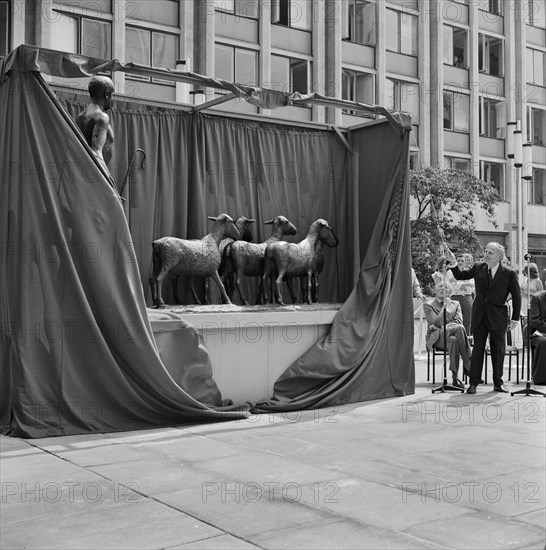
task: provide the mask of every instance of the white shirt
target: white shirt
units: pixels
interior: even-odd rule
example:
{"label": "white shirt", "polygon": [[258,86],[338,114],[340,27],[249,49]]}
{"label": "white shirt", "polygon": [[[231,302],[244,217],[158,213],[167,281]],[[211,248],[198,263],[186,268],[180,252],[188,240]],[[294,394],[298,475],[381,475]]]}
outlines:
{"label": "white shirt", "polygon": [[491,272],[491,276],[492,280],[494,278],[500,264],[501,263],[497,263],[494,267],[490,268]]}

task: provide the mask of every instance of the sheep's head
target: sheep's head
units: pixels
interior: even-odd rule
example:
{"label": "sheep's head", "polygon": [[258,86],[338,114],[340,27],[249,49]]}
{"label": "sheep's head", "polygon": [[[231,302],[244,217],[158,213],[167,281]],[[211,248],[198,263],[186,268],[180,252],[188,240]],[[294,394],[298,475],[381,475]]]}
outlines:
{"label": "sheep's head", "polygon": [[273,225],[273,233],[279,233],[282,235],[294,235],[297,233],[297,229],[295,225],[290,222],[285,216],[279,215],[273,219],[265,222],[265,224],[269,225]]}
{"label": "sheep's head", "polygon": [[215,222],[213,228],[213,232],[216,228],[216,230],[222,232],[223,237],[230,238],[237,240],[239,239],[240,235],[239,231],[236,226],[234,220],[227,214],[223,213],[216,217],[209,216],[208,219]]}
{"label": "sheep's head", "polygon": [[330,247],[334,247],[338,246],[339,242],[332,227],[328,223],[325,219],[317,219],[313,225],[317,224],[316,225],[319,240],[326,244],[326,245]]}
{"label": "sheep's head", "polygon": [[255,219],[248,219],[243,216],[239,216],[235,221],[235,225],[239,231],[240,235],[239,239],[248,242],[252,242],[253,237],[250,225],[255,222]]}

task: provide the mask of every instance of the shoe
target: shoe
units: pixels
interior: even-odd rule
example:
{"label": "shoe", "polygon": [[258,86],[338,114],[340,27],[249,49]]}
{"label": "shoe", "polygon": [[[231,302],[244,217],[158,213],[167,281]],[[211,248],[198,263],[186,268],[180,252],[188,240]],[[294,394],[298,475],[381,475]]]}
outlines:
{"label": "shoe", "polygon": [[494,391],[498,392],[507,393],[508,393],[508,389],[503,385],[499,386],[494,386]]}
{"label": "shoe", "polygon": [[476,386],[471,384],[470,384],[467,390],[467,394],[475,394],[476,392]]}
{"label": "shoe", "polygon": [[454,378],[452,384],[453,386],[458,387],[464,389],[464,387],[465,387],[463,383],[460,379]]}

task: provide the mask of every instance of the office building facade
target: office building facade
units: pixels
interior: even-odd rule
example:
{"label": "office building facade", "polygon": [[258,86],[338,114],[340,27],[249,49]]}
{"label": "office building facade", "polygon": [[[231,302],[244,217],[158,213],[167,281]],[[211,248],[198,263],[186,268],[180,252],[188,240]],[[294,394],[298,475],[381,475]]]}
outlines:
{"label": "office building facade", "polygon": [[[411,165],[449,166],[470,171],[495,186],[501,199],[496,208],[497,229],[479,212],[476,227],[482,241],[495,240],[504,244],[514,264],[519,261],[518,241],[524,253],[530,252],[541,269],[546,268],[546,2],[542,0],[262,0],[0,0],[0,56],[22,43],[149,66],[190,71],[250,85],[303,94],[311,92],[409,112],[412,116]],[[117,93],[147,101],[183,107],[210,104],[206,108],[252,117],[268,117],[296,123],[345,127],[366,122],[359,113],[316,106],[307,108],[291,107],[275,110],[262,109],[238,100],[225,101],[225,91],[192,87],[152,77],[113,74]],[[508,123],[518,121],[523,143],[530,143],[532,163],[531,179],[523,180],[508,157]],[[59,81],[52,83],[62,89],[75,84]]]}

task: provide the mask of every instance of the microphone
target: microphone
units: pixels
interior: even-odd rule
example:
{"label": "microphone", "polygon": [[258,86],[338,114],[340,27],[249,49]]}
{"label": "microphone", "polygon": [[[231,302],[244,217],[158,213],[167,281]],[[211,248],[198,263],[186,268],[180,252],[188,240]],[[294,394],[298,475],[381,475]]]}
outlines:
{"label": "microphone", "polygon": [[529,261],[531,260],[532,256],[532,255],[528,253],[524,255],[524,260]]}

